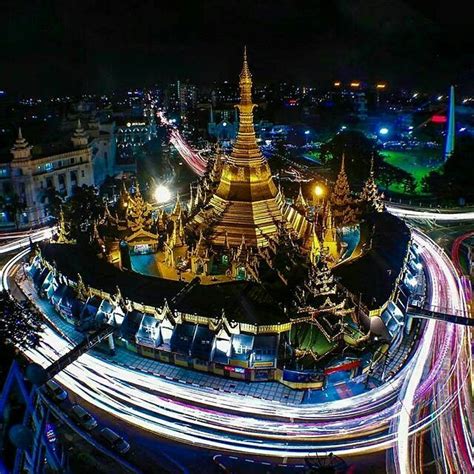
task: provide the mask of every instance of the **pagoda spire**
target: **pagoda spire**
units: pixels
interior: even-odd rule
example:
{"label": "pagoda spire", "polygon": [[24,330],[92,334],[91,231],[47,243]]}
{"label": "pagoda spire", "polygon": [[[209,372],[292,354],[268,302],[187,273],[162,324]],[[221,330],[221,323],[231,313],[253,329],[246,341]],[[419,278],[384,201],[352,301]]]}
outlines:
{"label": "pagoda spire", "polygon": [[366,211],[378,212],[382,212],[384,209],[383,196],[378,190],[377,185],[375,181],[374,164],[374,155],[372,155],[371,162],[371,166],[369,176],[367,180],[364,184],[363,188],[360,195],[360,200],[366,207]]}
{"label": "pagoda spire", "polygon": [[306,214],[307,208],[307,203],[303,195],[301,183],[300,181],[299,188],[299,192],[294,204],[294,207],[302,213],[302,214]]}
{"label": "pagoda spire", "polygon": [[236,106],[239,112],[239,128],[236,140],[230,158],[231,162],[237,165],[249,166],[263,163],[264,159],[257,144],[253,120],[253,110],[255,105],[252,101],[252,76],[248,65],[246,48],[245,47],[242,70],[239,77],[240,97],[240,103]]}
{"label": "pagoda spire", "polygon": [[341,226],[349,225],[355,221],[355,216],[352,207],[352,199],[350,193],[349,181],[345,169],[345,155],[343,152],[341,162],[341,167],[331,194],[331,202],[333,209],[336,225]]}
{"label": "pagoda spire", "polygon": [[309,256],[310,260],[314,266],[317,262],[320,254],[321,244],[316,231],[316,224],[314,221],[311,226],[311,236],[310,238],[311,244]]}
{"label": "pagoda spire", "polygon": [[74,147],[77,148],[86,147],[88,144],[88,137],[85,132],[82,126],[80,118],[78,118],[77,125],[76,129],[71,139],[72,142]]}
{"label": "pagoda spire", "polygon": [[181,210],[182,212],[180,197],[179,192],[177,192],[176,197],[175,205],[172,214],[174,216],[181,216]]}

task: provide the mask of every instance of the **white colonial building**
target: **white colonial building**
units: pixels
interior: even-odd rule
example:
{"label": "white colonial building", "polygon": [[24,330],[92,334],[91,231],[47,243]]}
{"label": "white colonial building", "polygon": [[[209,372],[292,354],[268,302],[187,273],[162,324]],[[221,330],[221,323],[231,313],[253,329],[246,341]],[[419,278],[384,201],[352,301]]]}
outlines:
{"label": "white colonial building", "polygon": [[70,197],[75,187],[85,185],[98,185],[102,183],[107,175],[114,175],[115,149],[115,140],[112,132],[100,130],[99,124],[90,123],[87,134],[78,119],[76,130],[70,139],[66,142],[38,146],[34,147],[29,145],[19,129],[18,137],[14,145],[10,150],[12,157],[11,161],[0,164],[0,194],[6,198],[14,196],[26,206],[19,216],[13,216],[3,212],[2,219],[4,225],[16,220],[21,227],[37,225],[46,220],[48,216],[48,196],[53,189],[64,197]]}

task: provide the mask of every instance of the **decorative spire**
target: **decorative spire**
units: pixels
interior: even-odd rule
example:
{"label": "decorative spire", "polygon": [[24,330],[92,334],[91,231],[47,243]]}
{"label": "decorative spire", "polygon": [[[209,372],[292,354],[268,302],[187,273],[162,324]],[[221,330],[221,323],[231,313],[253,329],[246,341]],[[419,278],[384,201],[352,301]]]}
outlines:
{"label": "decorative spire", "polygon": [[228,249],[230,248],[228,240],[228,233],[226,229],[225,231],[225,237],[224,246]]}
{"label": "decorative spire", "polygon": [[360,194],[360,202],[366,205],[364,211],[375,212],[382,212],[384,209],[383,199],[383,195],[379,193],[377,185],[375,181],[374,164],[374,156],[372,154],[370,171],[369,176]]}
{"label": "decorative spire", "polygon": [[331,242],[336,241],[336,230],[334,226],[334,221],[331,206],[329,201],[326,206],[325,220],[324,225],[324,242]]}
{"label": "decorative spire", "polygon": [[307,207],[307,203],[303,195],[302,190],[301,182],[300,181],[299,188],[299,192],[294,204],[295,208],[297,209],[304,214],[306,213]]}
{"label": "decorative spire", "polygon": [[343,152],[341,163],[341,168],[331,194],[331,201],[334,211],[334,216],[336,221],[336,225],[341,226],[349,225],[355,221],[355,215],[352,206],[352,199],[350,193],[349,181],[345,169],[345,155]]}
{"label": "decorative spire", "polygon": [[58,221],[59,230],[58,234],[57,243],[70,243],[70,231],[68,230],[64,214],[63,208],[61,205],[60,209],[59,222]]}
{"label": "decorative spire", "polygon": [[194,255],[197,256],[204,256],[206,253],[206,247],[207,247],[202,230],[201,228],[199,236],[199,239],[194,250]]}
{"label": "decorative spire", "polygon": [[180,216],[182,211],[181,207],[179,191],[178,193],[177,191],[175,205],[173,210],[172,215],[179,216]]}
{"label": "decorative spire", "polygon": [[320,254],[321,243],[317,235],[316,228],[316,224],[317,223],[313,222],[311,228],[311,238],[310,236],[311,244],[310,253],[309,257],[314,266],[317,262]]}
{"label": "decorative spire", "polygon": [[239,128],[237,137],[231,154],[230,159],[234,164],[247,166],[256,164],[260,164],[265,161],[257,144],[253,120],[253,110],[255,106],[252,101],[252,77],[248,66],[246,49],[245,47],[244,52],[243,66],[239,77],[240,95],[240,103],[236,106],[239,111]]}
{"label": "decorative spire", "polygon": [[25,138],[23,138],[21,127],[19,127],[18,132],[18,136],[13,146],[10,151],[13,155],[13,161],[28,161],[31,157],[31,147],[28,143]]}
{"label": "decorative spire", "polygon": [[77,125],[76,129],[71,139],[74,147],[76,148],[80,148],[84,147],[88,145],[88,138],[82,126],[80,118],[78,118]]}

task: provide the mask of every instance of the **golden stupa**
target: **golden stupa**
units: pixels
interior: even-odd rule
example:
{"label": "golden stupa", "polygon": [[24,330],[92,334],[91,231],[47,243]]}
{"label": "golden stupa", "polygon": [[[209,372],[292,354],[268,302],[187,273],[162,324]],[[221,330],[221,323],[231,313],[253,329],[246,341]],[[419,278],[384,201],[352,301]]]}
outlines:
{"label": "golden stupa", "polygon": [[[215,192],[209,202],[209,207],[214,210],[214,217],[212,225],[213,233],[210,239],[211,243],[219,246],[223,245],[238,246],[244,239],[247,246],[263,247],[268,245],[269,238],[278,233],[278,223],[284,220],[284,198],[275,185],[272,178],[270,168],[257,143],[253,121],[253,110],[255,106],[252,101],[252,77],[248,66],[246,51],[244,51],[243,67],[240,76],[240,103],[236,106],[239,111],[239,128],[237,137],[230,155],[224,164],[220,182]],[[194,220],[199,224],[205,224],[208,217],[207,213],[198,213]]]}

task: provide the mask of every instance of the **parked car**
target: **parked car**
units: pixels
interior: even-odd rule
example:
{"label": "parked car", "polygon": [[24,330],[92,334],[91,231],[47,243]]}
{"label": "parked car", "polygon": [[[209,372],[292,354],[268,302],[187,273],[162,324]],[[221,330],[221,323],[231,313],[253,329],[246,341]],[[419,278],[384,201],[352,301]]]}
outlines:
{"label": "parked car", "polygon": [[116,433],[109,428],[103,428],[99,434],[101,439],[112,449],[116,451],[121,454],[124,454],[129,451],[130,447],[129,443]]}
{"label": "parked car", "polygon": [[76,404],[71,407],[71,415],[73,419],[77,422],[77,424],[86,430],[89,431],[93,429],[97,426],[97,422],[94,417],[92,417],[81,405]]}
{"label": "parked car", "polygon": [[46,384],[46,389],[50,396],[56,401],[60,402],[65,400],[69,397],[68,396],[67,392],[58,384],[53,380],[49,380]]}

